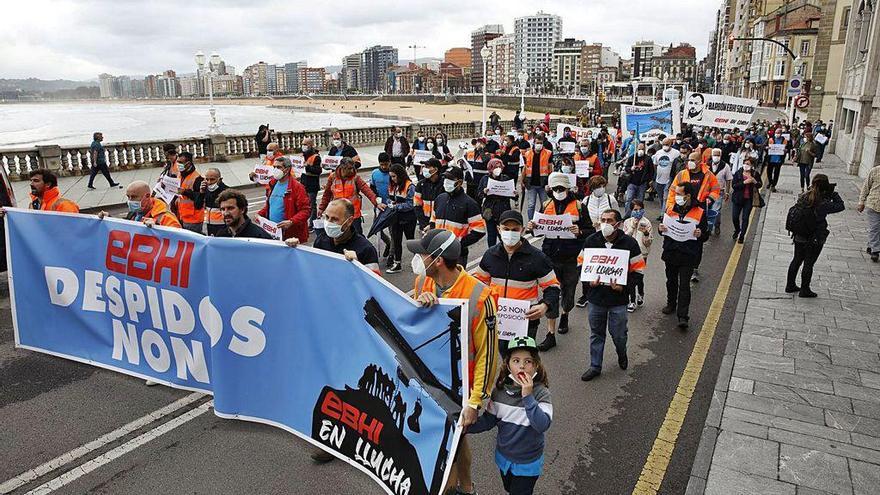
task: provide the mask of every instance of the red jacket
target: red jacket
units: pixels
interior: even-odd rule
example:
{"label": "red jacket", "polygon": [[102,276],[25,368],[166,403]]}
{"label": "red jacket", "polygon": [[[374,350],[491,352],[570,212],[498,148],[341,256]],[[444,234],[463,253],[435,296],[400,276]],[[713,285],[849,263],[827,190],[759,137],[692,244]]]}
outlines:
{"label": "red jacket", "polygon": [[[285,240],[292,237],[296,237],[302,243],[306,243],[309,237],[308,228],[308,219],[310,215],[310,202],[304,186],[296,179],[288,177],[288,187],[283,199],[285,219],[292,222],[291,226],[283,230],[282,237]],[[261,216],[268,218],[269,206],[269,198],[277,182],[277,179],[271,179],[266,191],[266,201],[263,207],[258,213]]]}

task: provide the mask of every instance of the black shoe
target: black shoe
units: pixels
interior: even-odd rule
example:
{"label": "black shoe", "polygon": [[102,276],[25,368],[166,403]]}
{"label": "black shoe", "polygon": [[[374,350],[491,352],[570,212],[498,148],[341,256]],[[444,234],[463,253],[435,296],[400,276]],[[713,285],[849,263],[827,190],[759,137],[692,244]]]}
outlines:
{"label": "black shoe", "polygon": [[393,263],[393,265],[386,270],[386,273],[398,273],[402,271],[402,268],[401,263]]}
{"label": "black shoe", "polygon": [[117,183],[114,183],[110,184],[110,187],[117,187],[121,188],[122,187],[121,184]]}
{"label": "black shoe", "polygon": [[391,268],[395,263],[395,262],[394,258],[389,256],[389,257],[386,258],[386,262],[385,264],[386,268]]}
{"label": "black shoe", "polygon": [[590,381],[595,378],[599,376],[601,373],[601,371],[591,368],[585,372],[581,377],[582,382],[583,381]]}
{"label": "black shoe", "polygon": [[870,247],[866,247],[866,253],[871,254],[872,254],[871,248]]}
{"label": "black shoe", "polygon": [[336,458],[331,454],[322,450],[320,451],[316,451],[311,454],[312,460],[319,464],[324,464],[334,460]]}
{"label": "black shoe", "polygon": [[717,236],[719,236],[721,231],[720,224],[716,224],[714,227],[714,234]]}
{"label": "black shoe", "polygon": [[788,285],[787,287],[786,285],[785,292],[788,293],[792,293],[799,292],[801,288],[795,285]]}
{"label": "black shoe", "polygon": [[576,305],[578,307],[586,307],[588,300],[587,295],[583,295],[577,300]]}
{"label": "black shoe", "polygon": [[737,239],[739,235],[739,233],[738,231],[734,231],[732,235],[732,239]]}
{"label": "black shoe", "polygon": [[818,294],[810,290],[809,288],[804,287],[802,288],[801,288],[798,294],[800,298],[814,298],[818,297]]}
{"label": "black shoe", "polygon": [[628,358],[625,352],[622,354],[618,354],[618,362],[620,369],[625,370],[628,368]]}
{"label": "black shoe", "polygon": [[93,187],[95,186],[89,185],[86,187],[91,190],[95,190],[97,188]]}
{"label": "black shoe", "polygon": [[678,320],[678,327],[683,330],[687,329],[689,327],[689,323],[687,318],[685,317],[679,317]]}
{"label": "black shoe", "polygon": [[538,350],[542,352],[546,352],[555,347],[556,347],[556,343],[555,334],[551,333],[548,333],[545,338],[538,346]]}
{"label": "black shoe", "polygon": [[561,334],[566,334],[569,330],[568,313],[561,315],[558,326],[557,331]]}
{"label": "black shoe", "polygon": [[676,308],[675,306],[669,305],[664,306],[661,311],[664,314],[671,314],[675,312]]}
{"label": "black shoe", "polygon": [[744,244],[744,239],[743,237],[739,237],[737,241],[738,244]]}
{"label": "black shoe", "polygon": [[776,187],[775,186],[771,186],[770,189],[771,192],[776,193],[777,191]]}
{"label": "black shoe", "polygon": [[871,258],[872,262],[876,262],[880,261],[880,252],[876,253],[872,253],[871,255]]}

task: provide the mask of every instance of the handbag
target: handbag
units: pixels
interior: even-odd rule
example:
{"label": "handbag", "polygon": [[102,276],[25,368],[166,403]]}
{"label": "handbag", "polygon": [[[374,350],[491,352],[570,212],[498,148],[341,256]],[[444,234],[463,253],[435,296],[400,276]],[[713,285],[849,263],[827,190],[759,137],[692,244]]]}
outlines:
{"label": "handbag", "polygon": [[765,201],[758,190],[755,187],[753,191],[752,202],[752,206],[757,208],[761,208],[765,206]]}

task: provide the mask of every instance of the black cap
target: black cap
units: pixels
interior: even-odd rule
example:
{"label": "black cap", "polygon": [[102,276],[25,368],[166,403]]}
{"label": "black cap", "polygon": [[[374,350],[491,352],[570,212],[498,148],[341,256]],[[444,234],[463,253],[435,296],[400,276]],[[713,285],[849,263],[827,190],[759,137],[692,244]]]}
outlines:
{"label": "black cap", "polygon": [[459,259],[461,252],[461,244],[452,232],[444,229],[432,229],[420,239],[408,240],[406,242],[407,249],[414,254],[425,254],[434,257],[440,256],[445,259],[455,260]]}
{"label": "black cap", "polygon": [[514,210],[507,210],[501,214],[500,219],[498,222],[499,225],[506,223],[504,222],[512,221],[517,223],[521,226],[523,226],[524,222],[522,214],[518,211]]}
{"label": "black cap", "polygon": [[449,167],[444,174],[444,178],[452,180],[463,180],[464,178],[463,170],[458,167]]}

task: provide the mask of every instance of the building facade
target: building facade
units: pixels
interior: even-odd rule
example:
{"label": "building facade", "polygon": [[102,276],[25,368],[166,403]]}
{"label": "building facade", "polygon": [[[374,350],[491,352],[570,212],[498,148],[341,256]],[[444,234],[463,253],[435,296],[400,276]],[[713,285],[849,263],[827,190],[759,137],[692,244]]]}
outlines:
{"label": "building facade", "polygon": [[553,50],[556,43],[562,40],[562,19],[559,15],[548,14],[540,11],[535,15],[516,18],[514,22],[514,73],[519,74],[523,69],[529,74],[528,87],[533,88],[541,92],[550,90],[552,86],[552,64]]}
{"label": "building facade", "polygon": [[837,98],[840,86],[840,70],[844,62],[846,37],[849,25],[849,19],[853,5],[853,0],[823,0],[822,5],[822,17],[819,23],[815,55],[814,53],[813,84],[810,91],[810,103],[807,114],[808,118],[812,120],[819,118],[826,122],[834,118],[837,108]]}
{"label": "building facade", "polygon": [[485,25],[471,32],[471,85],[472,91],[477,92],[482,91],[483,79],[483,66],[484,64],[480,50],[491,41],[504,35],[504,30],[502,25],[498,24]]}
{"label": "building facade", "polygon": [[553,87],[557,93],[574,94],[580,91],[581,63],[582,51],[586,44],[584,41],[568,38],[555,43],[553,50],[551,72],[552,83]]}
{"label": "building facade", "polygon": [[340,90],[346,92],[357,92],[360,90],[362,53],[355,53],[342,58],[342,66],[340,74]]}
{"label": "building facade", "polygon": [[386,74],[389,68],[398,63],[398,50],[390,46],[384,46],[376,45],[363,51],[361,55],[361,72],[362,76],[361,91],[368,93],[378,92],[387,90],[387,83]]}
{"label": "building facade", "polygon": [[652,61],[655,56],[662,55],[664,47],[656,44],[650,41],[640,41],[632,45],[632,72],[631,76],[633,79],[651,77],[652,75]]}
{"label": "building facade", "polygon": [[[516,92],[518,87],[517,75],[514,71],[514,36],[512,33],[492,39],[486,44],[490,51],[487,60],[487,71],[486,78],[487,90],[496,93],[507,93]],[[482,91],[481,87],[478,91]]]}
{"label": "building facade", "polygon": [[696,51],[694,46],[684,43],[674,47],[671,46],[666,49],[662,55],[654,56],[652,60],[652,77],[662,81],[677,82],[683,82],[688,84],[690,88],[695,88],[697,81],[696,58]]}
{"label": "building facade", "polygon": [[318,68],[314,67],[300,67],[298,71],[298,86],[302,94],[315,93],[320,93],[324,91],[325,85],[325,79],[326,73],[323,67]]}

